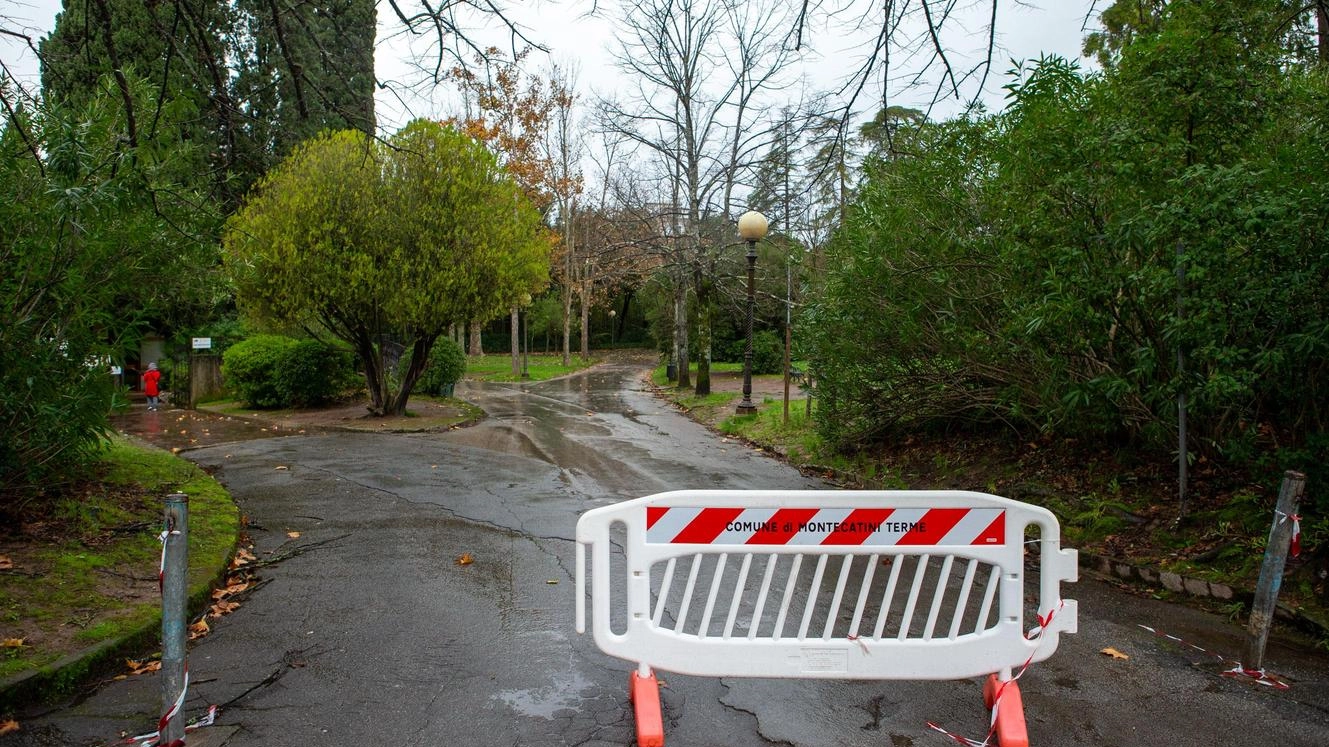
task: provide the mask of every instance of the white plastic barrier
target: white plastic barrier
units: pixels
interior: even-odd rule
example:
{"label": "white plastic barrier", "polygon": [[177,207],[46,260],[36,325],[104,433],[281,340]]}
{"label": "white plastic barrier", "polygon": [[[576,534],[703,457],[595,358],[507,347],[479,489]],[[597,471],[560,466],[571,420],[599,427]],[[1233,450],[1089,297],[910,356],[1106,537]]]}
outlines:
{"label": "white plastic barrier", "polygon": [[[1060,583],[1078,579],[1077,552],[1060,548],[1059,523],[1046,509],[982,493],[955,491],[675,491],[590,510],[577,522],[577,632],[586,632],[585,553],[591,550],[593,634],[599,649],[639,665],[631,680],[640,746],[653,747],[664,744],[653,668],[698,675],[860,679],[955,679],[991,674],[984,698],[994,710],[994,732],[1006,747],[1028,744],[1013,670],[1051,656],[1061,633],[1076,633],[1076,603],[1060,597]],[[1038,530],[1036,627],[1026,617],[1026,534],[1031,525]],[[612,547],[621,543],[625,566],[615,574]],[[995,723],[1000,700],[1002,725]]]}

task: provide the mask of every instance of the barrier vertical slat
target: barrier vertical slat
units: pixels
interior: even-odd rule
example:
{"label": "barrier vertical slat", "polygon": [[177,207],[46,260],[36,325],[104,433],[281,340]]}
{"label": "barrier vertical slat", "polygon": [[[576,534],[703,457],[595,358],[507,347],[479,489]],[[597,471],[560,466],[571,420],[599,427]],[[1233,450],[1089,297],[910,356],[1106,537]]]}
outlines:
{"label": "barrier vertical slat", "polygon": [[859,629],[877,564],[879,556],[873,553],[868,560],[868,564],[865,569],[849,632],[849,636],[856,638],[859,633]]}
{"label": "barrier vertical slat", "polygon": [[698,576],[703,555],[700,552],[694,555],[692,564],[682,600],[678,618],[675,624],[674,632],[682,632],[686,618],[690,608],[692,598],[695,591],[695,584]]}
{"label": "barrier vertical slat", "polygon": [[798,574],[803,558],[803,554],[796,554],[793,560],[776,621],[773,633],[773,640],[778,641],[783,637],[783,630],[789,607],[793,596]]}
{"label": "barrier vertical slat", "polygon": [[676,558],[671,557],[667,562],[660,588],[655,609],[652,618],[652,625],[659,627],[666,604],[668,596],[676,569]]}
{"label": "barrier vertical slat", "polygon": [[946,555],[937,583],[933,600],[923,635],[923,640],[928,641],[932,639],[936,623],[947,588],[953,564],[954,555]]}
{"label": "barrier vertical slat", "polygon": [[947,638],[954,641],[958,636],[971,591],[978,563],[977,559],[969,559],[958,599],[954,609],[954,614]]}
{"label": "barrier vertical slat", "polygon": [[779,554],[773,553],[769,555],[752,618],[750,622],[748,640],[754,640],[757,636],[769,590],[778,562]]}
{"label": "barrier vertical slat", "polygon": [[575,613],[575,629],[580,635],[586,631],[585,567],[586,560],[585,545],[577,541],[575,548],[576,563],[575,576],[575,583],[577,598],[577,603]]}
{"label": "barrier vertical slat", "polygon": [[853,560],[856,556],[850,554],[843,557],[841,570],[834,595],[828,613],[822,636],[823,640],[830,640],[833,633],[833,627],[838,618],[845,589]]}
{"label": "barrier vertical slat", "polygon": [[908,637],[908,630],[912,623],[913,616],[931,556],[927,554],[919,555],[913,582],[909,592],[905,610],[902,616],[901,623],[897,638],[903,641]]}
{"label": "barrier vertical slat", "polygon": [[720,553],[715,566],[699,631],[699,637],[703,639],[707,637],[711,620],[723,575],[727,563],[728,553]]}
{"label": "barrier vertical slat", "polygon": [[976,624],[974,632],[979,633],[986,629],[996,591],[1000,581],[1000,567],[993,565],[991,569],[983,600]]}
{"label": "barrier vertical slat", "polygon": [[806,639],[812,616],[818,600],[824,575],[824,571],[829,555],[822,554],[818,556],[818,560],[813,580],[806,603],[798,634],[798,640],[802,642]]}
{"label": "barrier vertical slat", "polygon": [[892,560],[892,568],[887,585],[884,591],[881,605],[873,635],[873,640],[881,640],[893,601],[902,564],[901,556],[894,556]]}
{"label": "barrier vertical slat", "polygon": [[746,582],[752,559],[752,553],[745,553],[743,558],[730,607],[723,632],[723,639],[728,641],[731,637],[733,628],[736,619],[738,609],[746,587]]}

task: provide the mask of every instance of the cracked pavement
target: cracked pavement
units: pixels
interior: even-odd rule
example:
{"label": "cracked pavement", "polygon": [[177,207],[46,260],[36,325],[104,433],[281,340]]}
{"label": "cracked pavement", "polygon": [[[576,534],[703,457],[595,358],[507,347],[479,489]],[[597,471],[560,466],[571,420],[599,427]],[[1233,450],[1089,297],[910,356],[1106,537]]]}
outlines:
{"label": "cracked pavement", "polygon": [[[326,543],[260,570],[264,585],[190,648],[191,689],[184,713],[197,717],[211,704],[227,704],[217,722],[231,728],[226,745],[353,745],[389,741],[406,746],[583,745],[590,747],[633,744],[634,726],[626,689],[631,664],[605,656],[573,629],[574,528],[578,515],[589,508],[665,490],[687,488],[825,488],[784,464],[713,435],[642,391],[638,367],[624,362],[538,385],[463,385],[458,394],[484,408],[489,417],[471,429],[429,434],[322,433],[212,445],[185,453],[224,482],[253,524],[249,532],[260,560],[316,543]],[[1214,664],[1135,628],[1145,623],[1199,640],[1217,650],[1239,652],[1242,630],[1221,617],[1132,596],[1087,579],[1064,590],[1081,602],[1080,635],[1063,637],[1061,650],[1022,679],[1032,744],[1044,745],[1221,745],[1256,724],[1268,740],[1291,747],[1329,743],[1329,671],[1323,655],[1274,643],[1267,658],[1270,668],[1294,680],[1293,690],[1279,694],[1220,677]],[[943,745],[949,740],[925,726],[928,720],[980,739],[988,722],[977,682],[854,682],[693,677],[661,672],[666,741],[673,746]],[[159,681],[145,675],[110,684],[81,702],[25,722],[34,744],[103,744],[155,728]],[[1127,650],[1134,658],[1120,663],[1098,653],[1105,645]],[[474,563],[454,562],[466,552]]]}

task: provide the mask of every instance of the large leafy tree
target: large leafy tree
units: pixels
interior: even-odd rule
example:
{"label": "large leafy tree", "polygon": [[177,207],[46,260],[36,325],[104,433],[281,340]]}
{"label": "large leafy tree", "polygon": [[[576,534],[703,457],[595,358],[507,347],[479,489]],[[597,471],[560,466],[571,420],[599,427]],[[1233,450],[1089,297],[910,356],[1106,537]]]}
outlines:
{"label": "large leafy tree", "polygon": [[1325,78],[1313,63],[1294,64],[1278,37],[1251,31],[1277,16],[1279,2],[1174,1],[1161,11],[1156,28],[1141,31],[1121,48],[1119,60],[1103,74],[1085,75],[1065,60],[1049,59],[1017,72],[1009,109],[1001,115],[925,125],[906,135],[898,157],[875,159],[836,242],[826,293],[813,310],[825,433],[844,446],[900,429],[978,420],[1061,435],[1126,440],[1167,454],[1176,442],[1179,393],[1188,397],[1192,445],[1210,457],[1230,464],[1320,469],[1329,442],[1326,356],[1329,265],[1324,227],[1329,219]]}
{"label": "large leafy tree", "polygon": [[[178,120],[164,119],[155,136],[145,132],[131,145],[122,92],[136,108],[148,106],[160,93],[144,80],[105,76],[78,106],[48,105],[14,113],[0,130],[0,294],[0,513],[41,492],[58,492],[98,455],[113,400],[109,363],[148,321],[182,321],[210,306],[217,292],[208,268],[219,221],[212,200],[191,186],[195,146],[182,138]],[[164,112],[180,111],[168,100]]]}
{"label": "large leafy tree", "polygon": [[[99,0],[65,0],[53,31],[40,44],[43,98],[55,105],[79,106],[100,95],[102,75],[111,75],[120,96],[126,137],[133,146],[141,139],[153,139],[162,126],[178,127],[181,138],[196,146],[193,150],[195,180],[229,202],[239,196],[238,188],[231,178],[235,171],[236,133],[240,114],[230,98],[226,40],[232,30],[229,4],[220,0],[180,0],[146,3]],[[129,94],[133,77],[145,78],[159,88],[157,98],[137,101]]]}
{"label": "large leafy tree", "polygon": [[[547,279],[550,242],[537,211],[488,150],[454,128],[417,120],[384,144],[354,130],[326,133],[301,145],[257,185],[248,202],[228,223],[224,252],[243,307],[262,317],[329,333],[349,343],[361,359],[375,414],[401,414],[437,339],[452,324],[501,312],[524,294],[537,291]],[[393,391],[384,342],[394,336],[410,347],[410,365],[400,373],[400,387]]]}
{"label": "large leafy tree", "polygon": [[374,71],[375,7],[373,0],[319,0],[315,2],[295,2],[291,0],[238,0],[234,3],[237,32],[234,37],[235,97],[244,107],[240,160],[250,172],[258,174],[290,153],[295,145],[325,129],[355,129],[372,134],[375,126],[374,99],[376,80]]}

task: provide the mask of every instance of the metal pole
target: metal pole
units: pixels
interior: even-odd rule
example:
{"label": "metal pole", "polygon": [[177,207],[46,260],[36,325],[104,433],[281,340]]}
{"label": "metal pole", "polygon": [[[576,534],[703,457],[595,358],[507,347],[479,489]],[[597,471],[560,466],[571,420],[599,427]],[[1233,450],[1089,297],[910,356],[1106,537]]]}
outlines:
{"label": "metal pole", "polygon": [[[790,363],[791,339],[792,293],[792,263],[787,255],[786,262],[787,285],[786,292],[786,318],[784,356],[783,407],[783,422],[786,426],[789,421],[790,381],[791,374]],[[786,232],[787,230],[787,216],[786,218]]]}
{"label": "metal pole", "polygon": [[736,409],[736,414],[741,415],[755,414],[757,410],[751,398],[751,385],[753,346],[753,318],[755,298],[755,265],[757,258],[755,246],[756,241],[748,241],[748,251],[746,256],[748,261],[747,280],[746,344],[744,356],[743,383],[743,397]]}
{"label": "metal pole", "polygon": [[1290,470],[1285,473],[1258,581],[1248,626],[1247,644],[1242,666],[1248,670],[1261,670],[1264,651],[1273,618],[1294,526],[1294,517],[1305,486],[1305,474]]}
{"label": "metal pole", "polygon": [[186,687],[186,619],[188,555],[188,496],[182,493],[175,493],[167,496],[165,503],[166,539],[163,552],[162,585],[162,659],[161,676],[162,714],[171,714],[160,734],[160,744],[172,744],[183,738],[185,721],[180,708],[175,707]]}

